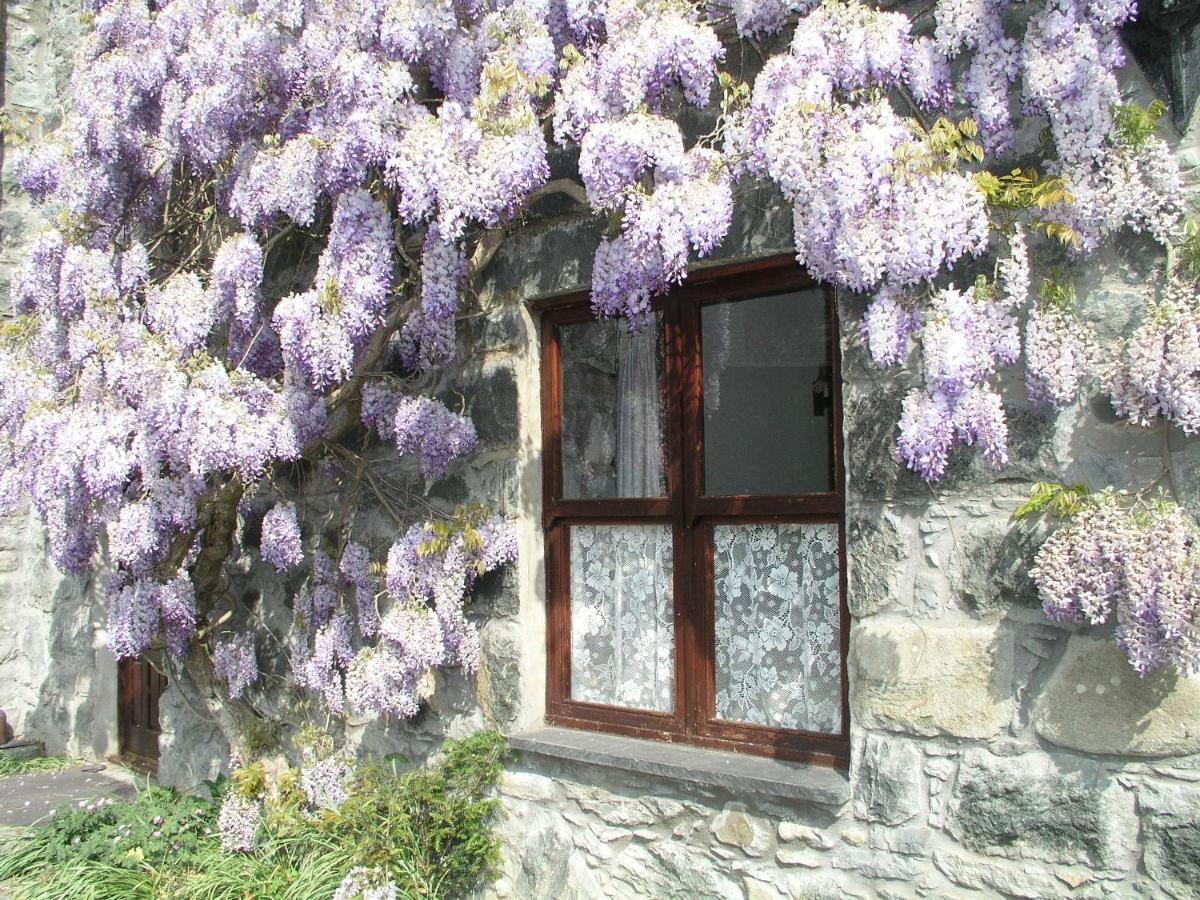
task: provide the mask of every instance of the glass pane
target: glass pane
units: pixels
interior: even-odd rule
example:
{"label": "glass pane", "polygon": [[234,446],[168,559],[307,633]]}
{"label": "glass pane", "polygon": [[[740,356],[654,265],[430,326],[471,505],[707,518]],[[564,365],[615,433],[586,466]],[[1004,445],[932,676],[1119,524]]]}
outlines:
{"label": "glass pane", "polygon": [[832,380],[825,295],[819,289],[702,307],[702,334],[704,386],[704,461],[705,493],[711,496],[792,494],[830,491],[833,487],[832,450]]}
{"label": "glass pane", "polygon": [[723,720],[825,733],[841,733],[841,688],[839,559],[837,525],[783,525],[714,526],[714,610],[716,657],[716,717]]}
{"label": "glass pane", "polygon": [[563,326],[560,331],[562,414],[563,495],[566,499],[665,496],[665,395],[661,316],[656,316],[651,326],[631,334],[625,321],[612,320]]}
{"label": "glass pane", "polygon": [[570,531],[571,658],[571,697],[575,700],[666,712],[674,709],[672,576],[673,570],[671,526],[571,526]]}

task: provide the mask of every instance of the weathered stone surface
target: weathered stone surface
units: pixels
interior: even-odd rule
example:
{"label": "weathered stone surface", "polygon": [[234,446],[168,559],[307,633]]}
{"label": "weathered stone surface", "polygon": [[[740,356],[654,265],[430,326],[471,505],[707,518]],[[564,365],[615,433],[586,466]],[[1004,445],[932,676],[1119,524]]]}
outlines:
{"label": "weathered stone surface", "polygon": [[518,409],[516,375],[508,363],[485,367],[463,385],[462,392],[468,399],[468,414],[475,425],[481,444],[486,447],[514,445],[517,441]]}
{"label": "weathered stone surface", "polygon": [[1163,782],[1148,782],[1140,787],[1137,794],[1143,829],[1146,838],[1144,859],[1147,871],[1159,886],[1179,897],[1195,897],[1200,889],[1200,785]]}
{"label": "weathered stone surface", "polygon": [[698,853],[696,849],[676,841],[661,841],[649,846],[633,844],[615,861],[613,877],[620,877],[632,890],[617,896],[639,897],[662,897],[668,900],[694,900],[698,897],[710,897],[722,900],[743,900],[741,878],[733,876],[725,867]]}
{"label": "weathered stone surface", "polygon": [[1077,633],[1069,638],[1066,652],[1034,704],[1033,721],[1039,736],[1054,744],[1082,752],[1144,756],[1178,755],[1200,753],[1200,677],[1180,677],[1163,669],[1139,679],[1112,638],[1096,638]]}
{"label": "weathered stone surface", "polygon": [[160,723],[162,730],[159,741],[161,755],[157,779],[160,784],[186,790],[229,769],[230,746],[214,722],[201,713],[207,710],[204,701],[190,682],[171,679],[159,702]]}
{"label": "weathered stone surface", "polygon": [[873,879],[909,881],[916,878],[924,869],[924,861],[910,857],[895,855],[868,848],[847,847],[830,856],[830,861],[835,869],[852,870],[865,878]]}
{"label": "weathered stone surface", "polygon": [[515,771],[506,771],[500,783],[500,791],[503,795],[534,802],[549,802],[559,797],[559,790],[553,779],[534,773]]}
{"label": "weathered stone surface", "polygon": [[900,599],[907,569],[903,563],[909,549],[907,538],[901,530],[899,517],[884,508],[867,508],[859,507],[848,513],[846,532],[846,551],[848,570],[848,592],[847,599],[852,615],[859,617],[870,616]]}
{"label": "weathered stone surface", "polygon": [[981,522],[973,523],[964,532],[955,535],[954,549],[947,566],[950,587],[963,607],[976,614],[985,615],[1005,611],[1013,607],[1034,607],[1038,605],[1037,592],[1028,571],[1045,536],[1030,527],[1015,527],[1006,512]]}
{"label": "weathered stone surface", "polygon": [[864,891],[852,885],[849,879],[826,873],[798,873],[790,876],[785,880],[791,900],[865,900],[869,895]]}
{"label": "weathered stone surface", "polygon": [[847,488],[851,495],[867,500],[884,500],[895,497],[920,497],[928,491],[921,479],[895,461],[894,443],[903,397],[908,385],[900,381],[894,384],[872,384],[869,389],[843,389],[843,428],[845,435]]}
{"label": "weathered stone surface", "polygon": [[460,335],[471,355],[492,353],[515,350],[525,337],[520,308],[516,302],[490,307],[484,310],[470,310],[462,321]]}
{"label": "weathered stone surface", "polygon": [[[591,218],[557,222],[541,227],[524,229],[510,236],[501,247],[484,273],[481,290],[503,295],[513,292],[525,299],[543,294],[585,288],[589,284],[594,253],[603,224]],[[553,264],[547,265],[544,260],[554,260]]]}
{"label": "weathered stone surface", "polygon": [[916,816],[920,809],[921,769],[925,758],[919,748],[906,740],[875,734],[869,734],[858,757],[854,793],[854,810],[857,818],[892,825],[900,824]]}
{"label": "weathered stone surface", "polygon": [[508,725],[515,719],[520,706],[520,649],[521,643],[518,629],[513,623],[502,620],[494,620],[486,625],[481,632],[482,658],[476,678],[478,699],[485,715],[490,721],[501,727]]}
{"label": "weathered stone surface", "polygon": [[717,840],[724,844],[738,847],[751,856],[763,856],[771,847],[771,830],[760,818],[746,814],[746,806],[742,803],[732,802],[727,804],[724,810],[715,817],[711,825],[712,833]]}
{"label": "weathered stone surface", "polygon": [[45,744],[40,741],[18,740],[10,740],[0,746],[0,761],[13,762],[45,757]]}
{"label": "weathered stone surface", "polygon": [[515,567],[510,566],[499,570],[494,570],[479,578],[472,593],[478,607],[472,608],[472,612],[478,612],[488,617],[514,617],[519,613],[520,603],[517,576]]}
{"label": "weathered stone surface", "polygon": [[515,845],[519,869],[515,881],[516,895],[534,900],[554,900],[567,895],[566,889],[569,884],[569,861],[573,845],[571,830],[559,817],[526,806],[520,823],[511,822],[506,831],[506,839]]}
{"label": "weathered stone surface", "polygon": [[1075,760],[1059,763],[1044,754],[998,757],[980,749],[964,753],[949,809],[947,829],[969,849],[995,855],[1032,858],[1061,863],[1113,864],[1135,832],[1130,798],[1104,770],[1093,766],[1082,766]]}
{"label": "weathered stone surface", "polygon": [[938,869],[957,885],[976,890],[993,890],[1008,896],[1024,898],[1050,898],[1062,895],[1064,886],[1048,873],[1026,866],[993,862],[974,855],[939,849],[933,853],[934,862]]}
{"label": "weathered stone surface", "polygon": [[1009,723],[1013,715],[1012,644],[1010,633],[995,623],[951,627],[925,627],[909,622],[871,620],[856,623],[851,635],[850,661],[852,717],[858,726],[923,735],[946,735],[970,738],[988,738]]}
{"label": "weathered stone surface", "polygon": [[912,856],[928,856],[931,831],[919,825],[894,828],[879,826],[872,827],[868,836],[868,846],[877,850]]}
{"label": "weathered stone surface", "polygon": [[832,839],[817,829],[810,826],[785,821],[779,823],[777,830],[779,840],[783,842],[792,842],[799,841],[811,847],[827,850],[833,847],[835,843]]}
{"label": "weathered stone surface", "polygon": [[746,900],[780,900],[780,894],[770,885],[764,882],[748,877],[744,879],[744,886],[746,894]]}
{"label": "weathered stone surface", "polygon": [[776,860],[783,866],[799,866],[809,868],[818,868],[822,863],[822,854],[811,849],[780,848],[776,854]]}

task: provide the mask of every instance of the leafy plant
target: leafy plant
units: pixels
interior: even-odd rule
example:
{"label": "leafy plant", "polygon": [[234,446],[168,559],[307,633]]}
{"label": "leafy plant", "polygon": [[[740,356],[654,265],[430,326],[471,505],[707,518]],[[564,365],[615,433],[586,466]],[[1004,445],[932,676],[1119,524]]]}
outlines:
{"label": "leafy plant", "polygon": [[1155,99],[1144,109],[1135,104],[1124,104],[1115,106],[1112,111],[1119,141],[1136,153],[1144,150],[1156,127],[1158,122],[1168,109],[1161,100]]}
{"label": "leafy plant", "polygon": [[397,774],[396,765],[383,762],[366,767],[360,774],[360,789],[335,813],[329,814],[321,824],[326,833],[354,849],[354,865],[370,868],[376,867],[402,873],[409,886],[422,896],[458,896],[467,891],[480,876],[497,862],[499,848],[490,826],[500,807],[490,791],[498,780],[507,746],[498,734],[485,732],[457,741],[447,741],[438,764]]}
{"label": "leafy plant", "polygon": [[1064,519],[1075,515],[1089,504],[1090,490],[1083,484],[1066,485],[1042,482],[1034,484],[1029,498],[1014,511],[1013,518],[1018,521],[1037,516],[1048,515],[1056,519]]}
{"label": "leafy plant", "polygon": [[80,761],[64,757],[41,757],[26,759],[11,759],[4,757],[0,757],[0,778],[56,773],[68,768],[81,764]]}
{"label": "leafy plant", "polygon": [[[499,848],[492,830],[499,807],[493,793],[507,748],[500,735],[485,732],[459,741],[447,741],[439,758],[430,766],[403,770],[401,758],[389,757],[366,764],[353,780],[354,790],[338,809],[315,812],[305,805],[296,768],[272,775],[259,763],[239,770],[233,778],[206,782],[206,798],[149,786],[132,801],[100,801],[59,808],[45,828],[32,829],[7,844],[0,856],[0,881],[7,881],[21,900],[328,900],[349,871],[360,865],[386,873],[403,899],[463,897],[497,861]],[[218,802],[227,789],[268,794],[259,844],[253,853],[223,853],[216,827]],[[306,735],[310,743],[326,744],[327,735],[314,731]]]}

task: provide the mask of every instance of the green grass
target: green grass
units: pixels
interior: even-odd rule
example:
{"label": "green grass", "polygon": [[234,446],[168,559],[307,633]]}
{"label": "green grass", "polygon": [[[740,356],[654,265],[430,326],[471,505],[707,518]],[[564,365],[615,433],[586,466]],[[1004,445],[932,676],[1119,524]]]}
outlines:
{"label": "green grass", "polygon": [[23,759],[11,759],[0,755],[0,778],[51,773],[56,773],[75,766],[82,765],[83,761],[62,757],[42,757]]}
{"label": "green grass", "polygon": [[437,764],[401,772],[391,759],[359,768],[351,795],[336,811],[306,812],[294,780],[263,818],[254,853],[223,853],[215,827],[221,793],[252,781],[241,776],[212,786],[211,800],[148,785],[133,801],[61,807],[44,827],[28,830],[0,846],[0,881],[19,900],[328,900],[351,868],[386,870],[403,900],[447,900],[468,895],[497,863],[499,848],[493,829],[500,808],[493,792],[508,747],[498,735],[485,733],[459,741],[447,741]]}

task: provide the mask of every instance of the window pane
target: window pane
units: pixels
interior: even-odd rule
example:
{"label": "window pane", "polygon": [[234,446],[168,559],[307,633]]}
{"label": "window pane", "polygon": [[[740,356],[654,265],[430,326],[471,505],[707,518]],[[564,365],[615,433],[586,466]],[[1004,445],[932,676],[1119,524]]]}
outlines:
{"label": "window pane", "polygon": [[717,526],[713,528],[714,554],[714,609],[716,660],[716,717],[723,720],[826,733],[841,733],[840,603],[838,533],[836,524]]}
{"label": "window pane", "polygon": [[705,494],[712,496],[794,494],[832,491],[832,386],[825,293],[811,290],[743,301],[708,305],[702,308],[702,362],[704,377],[704,456]]}
{"label": "window pane", "polygon": [[652,326],[631,334],[625,321],[614,320],[563,326],[560,330],[562,413],[563,498],[661,497],[666,494],[663,356],[661,316],[656,316]]}
{"label": "window pane", "polygon": [[570,531],[571,658],[571,697],[575,700],[666,712],[674,709],[672,572],[673,568],[671,528],[665,525],[631,526],[571,526]]}

